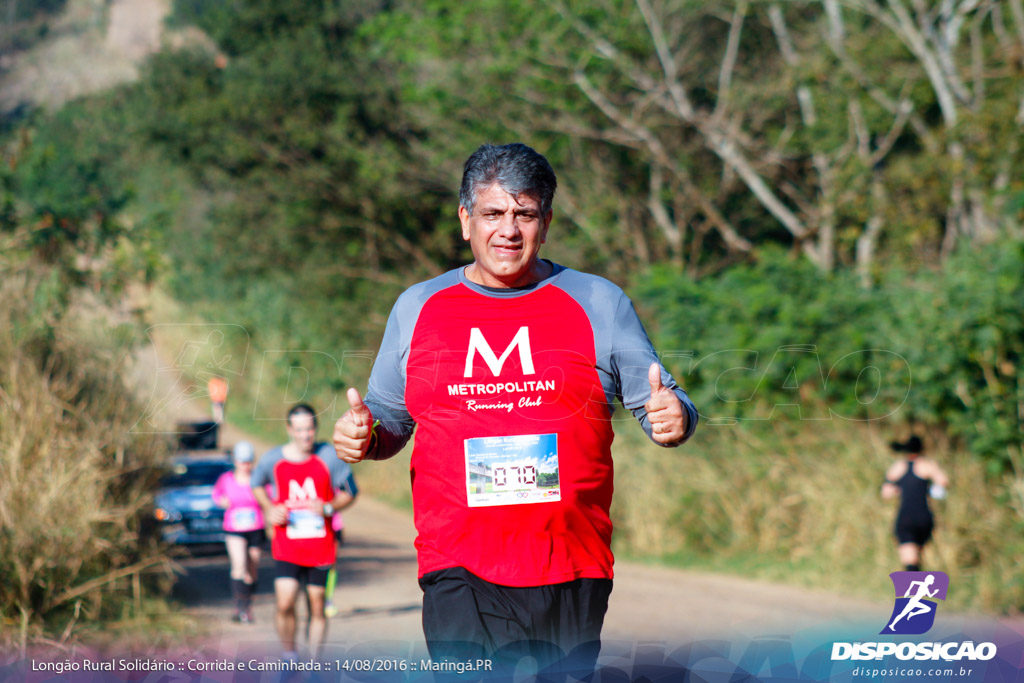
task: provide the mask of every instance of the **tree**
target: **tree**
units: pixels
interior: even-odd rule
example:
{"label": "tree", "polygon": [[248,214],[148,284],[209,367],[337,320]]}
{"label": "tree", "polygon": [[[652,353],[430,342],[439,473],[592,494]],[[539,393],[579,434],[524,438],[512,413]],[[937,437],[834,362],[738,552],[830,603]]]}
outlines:
{"label": "tree", "polygon": [[[418,118],[531,139],[571,171],[562,206],[599,253],[611,252],[620,267],[669,260],[697,275],[755,254],[760,243],[790,243],[824,272],[843,264],[856,265],[862,285],[870,284],[878,243],[934,260],[949,255],[954,236],[968,231],[974,240],[992,239],[1020,222],[1003,198],[1021,184],[1007,171],[1020,161],[1019,122],[1012,124],[1022,76],[1014,55],[1018,47],[999,2],[916,4],[909,23],[897,16],[901,3],[840,5],[837,0],[795,3],[610,0],[596,4],[562,1],[548,7],[483,2],[458,10],[441,3],[419,3],[381,13],[370,22],[380,43],[402,55],[401,92]],[[956,82],[971,82],[960,89],[964,102],[956,101]],[[960,45],[960,32],[970,35],[970,46]],[[945,111],[972,113],[952,120]],[[621,196],[625,208],[607,210]]]}

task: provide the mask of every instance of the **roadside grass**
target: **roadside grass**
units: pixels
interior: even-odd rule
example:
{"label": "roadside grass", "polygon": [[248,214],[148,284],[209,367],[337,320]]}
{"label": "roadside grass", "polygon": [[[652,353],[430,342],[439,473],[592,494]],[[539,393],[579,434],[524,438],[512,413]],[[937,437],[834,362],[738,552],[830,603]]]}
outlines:
{"label": "roadside grass", "polygon": [[[888,573],[900,570],[892,534],[896,504],[882,501],[878,492],[886,468],[891,462],[885,426],[834,421],[818,422],[772,422],[723,426],[703,425],[692,442],[677,450],[665,450],[651,443],[632,425],[619,431],[615,445],[616,491],[613,513],[616,529],[615,545],[618,556],[786,582],[884,600],[892,597]],[[925,550],[924,566],[949,573],[952,587],[947,601],[954,609],[995,613],[1017,613],[1024,607],[1024,581],[1021,577],[1021,518],[1009,503],[1012,478],[988,479],[982,463],[963,452],[940,450],[931,453],[951,477],[952,485],[945,500],[931,502],[938,522],[933,542]]]}
{"label": "roadside grass", "polygon": [[117,629],[117,624],[152,624],[161,620],[163,590],[169,585],[170,563],[161,546],[144,536],[144,523],[165,445],[160,439],[131,433],[140,408],[122,382],[124,348],[116,341],[132,335],[103,326],[102,321],[80,319],[65,305],[57,271],[39,265],[4,263],[0,269],[0,644],[23,651],[32,644],[64,648],[90,633]]}

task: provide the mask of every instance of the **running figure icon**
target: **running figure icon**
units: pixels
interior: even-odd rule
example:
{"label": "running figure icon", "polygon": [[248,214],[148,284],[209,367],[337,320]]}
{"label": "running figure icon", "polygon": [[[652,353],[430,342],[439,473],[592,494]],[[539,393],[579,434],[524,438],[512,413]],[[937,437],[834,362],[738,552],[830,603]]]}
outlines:
{"label": "running figure icon", "polygon": [[[929,591],[929,587],[934,583],[935,579],[934,574],[930,574],[922,581],[912,581],[904,597],[909,599],[904,608],[900,613],[889,625],[889,630],[895,631],[895,626],[898,621],[904,617],[909,621],[912,617],[931,612],[933,608],[930,604],[923,601],[925,597],[934,597],[939,591],[938,587],[934,591]],[[912,596],[911,594],[916,588],[916,593]]]}

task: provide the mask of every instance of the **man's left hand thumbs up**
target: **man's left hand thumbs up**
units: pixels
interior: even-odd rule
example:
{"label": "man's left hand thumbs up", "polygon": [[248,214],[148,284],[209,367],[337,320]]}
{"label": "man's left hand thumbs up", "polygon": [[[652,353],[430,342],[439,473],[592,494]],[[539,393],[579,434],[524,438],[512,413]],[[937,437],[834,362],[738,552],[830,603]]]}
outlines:
{"label": "man's left hand thumbs up", "polygon": [[651,397],[644,406],[652,429],[652,438],[657,442],[663,444],[671,444],[680,441],[684,436],[687,425],[687,416],[680,401],[673,391],[665,387],[661,380],[661,367],[656,361],[650,366],[648,374],[651,390]]}

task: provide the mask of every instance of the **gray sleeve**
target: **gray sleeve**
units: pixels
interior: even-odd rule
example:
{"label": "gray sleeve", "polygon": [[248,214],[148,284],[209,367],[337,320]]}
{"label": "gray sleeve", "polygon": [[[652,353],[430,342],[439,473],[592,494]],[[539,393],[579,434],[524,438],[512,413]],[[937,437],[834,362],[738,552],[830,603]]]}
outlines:
{"label": "gray sleeve", "polygon": [[651,397],[648,369],[652,363],[658,362],[661,369],[661,379],[664,386],[674,391],[688,416],[687,430],[682,440],[669,446],[680,445],[690,438],[696,429],[698,413],[685,391],[677,385],[674,379],[662,365],[630,300],[624,293],[620,293],[613,319],[614,327],[611,337],[610,361],[615,384],[615,393],[626,409],[632,412],[649,438],[653,435],[644,405]]}
{"label": "gray sleeve", "polygon": [[408,357],[412,333],[421,305],[411,290],[400,296],[389,316],[383,339],[372,369],[364,402],[379,423],[374,430],[375,435],[366,457],[375,460],[382,460],[392,457],[404,447],[414,430],[415,424],[405,405],[405,363]]}
{"label": "gray sleeve", "polygon": [[592,325],[594,339],[597,367],[609,412],[614,411],[614,399],[619,399],[634,415],[647,435],[651,437],[652,429],[644,406],[651,396],[648,372],[651,363],[658,362],[661,369],[662,383],[676,394],[689,417],[685,437],[673,446],[678,445],[690,438],[696,427],[698,415],[690,399],[661,364],[629,297],[615,284],[601,277],[566,269],[559,278],[559,286],[584,308]]}
{"label": "gray sleeve", "polygon": [[324,441],[317,449],[317,456],[326,464],[331,476],[332,486],[335,490],[342,490],[354,497],[358,496],[358,491],[352,470],[349,464],[339,458],[333,445]]}
{"label": "gray sleeve", "polygon": [[250,476],[250,487],[255,488],[274,484],[273,479],[273,467],[280,458],[282,453],[281,447],[279,446],[268,451],[259,459]]}

